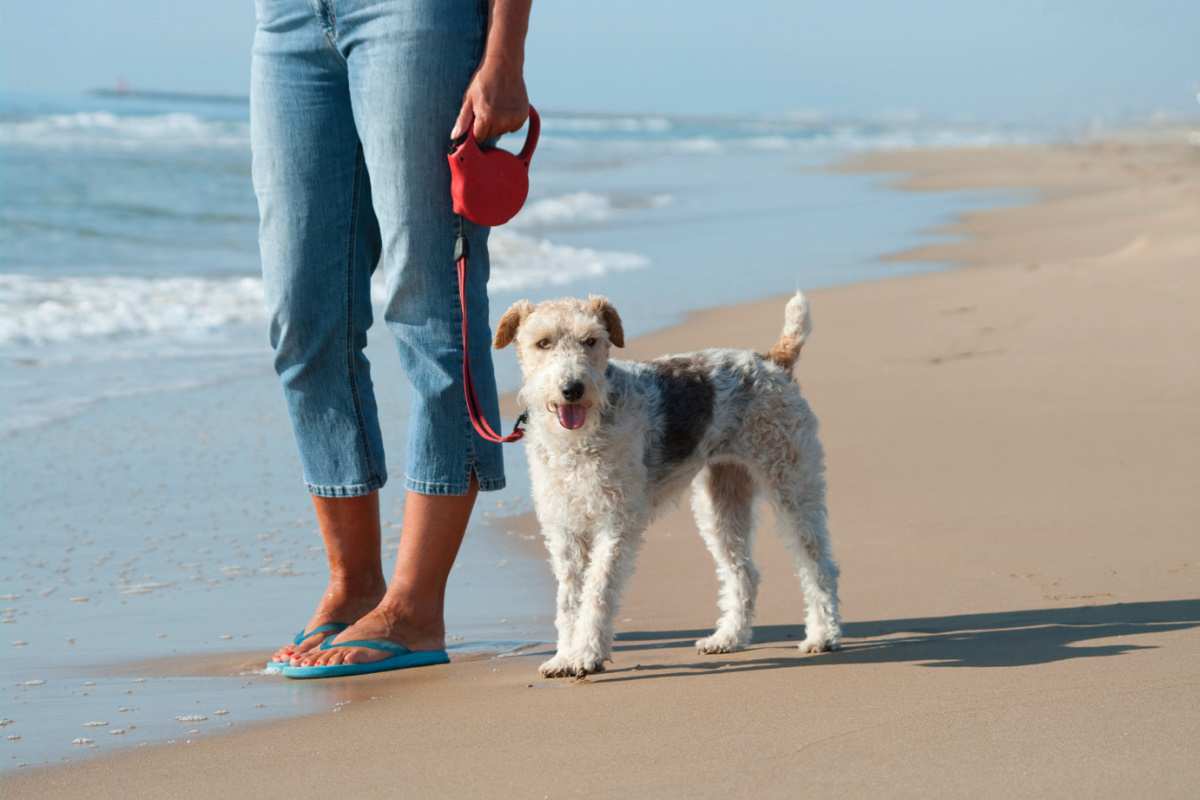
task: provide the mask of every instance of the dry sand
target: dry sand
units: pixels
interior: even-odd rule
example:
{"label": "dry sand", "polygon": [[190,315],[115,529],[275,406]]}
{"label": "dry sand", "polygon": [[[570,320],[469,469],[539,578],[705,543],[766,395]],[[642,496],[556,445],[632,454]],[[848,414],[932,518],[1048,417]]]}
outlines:
{"label": "dry sand", "polygon": [[[963,238],[903,255],[966,264],[973,268],[814,292],[815,330],[797,372],[822,422],[829,458],[834,543],[842,567],[847,646],[839,653],[805,658],[793,646],[802,637],[800,593],[780,546],[765,525],[757,549],[765,577],[754,646],[733,656],[699,657],[691,645],[715,619],[713,570],[684,510],[655,524],[621,613],[621,637],[611,671],[582,682],[540,680],[537,654],[344,681],[342,712],[254,726],[184,745],[153,747],[4,779],[3,797],[568,797],[788,797],[832,791],[849,796],[1195,796],[1200,789],[1200,277],[1200,151],[1183,145],[1112,143],[1087,146],[877,155],[852,165],[855,170],[901,173],[909,190],[1022,186],[1039,191],[1034,204],[973,213],[947,231]],[[641,356],[713,345],[768,347],[780,329],[781,299],[700,313],[678,328],[636,341],[629,352]]]}

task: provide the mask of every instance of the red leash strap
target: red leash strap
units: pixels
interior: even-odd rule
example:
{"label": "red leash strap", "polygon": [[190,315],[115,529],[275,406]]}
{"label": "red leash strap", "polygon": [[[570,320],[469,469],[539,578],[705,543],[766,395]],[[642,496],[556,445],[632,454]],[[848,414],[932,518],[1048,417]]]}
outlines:
{"label": "red leash strap", "polygon": [[468,264],[467,241],[464,234],[460,233],[456,243],[456,260],[459,300],[461,312],[461,332],[463,347],[463,377],[464,393],[470,421],[478,435],[489,442],[500,443],[509,443],[518,441],[523,437],[524,431],[521,426],[527,418],[526,414],[521,415],[515,424],[512,432],[507,436],[498,435],[487,422],[474,389],[470,366],[469,345],[469,326],[466,295],[466,280]]}

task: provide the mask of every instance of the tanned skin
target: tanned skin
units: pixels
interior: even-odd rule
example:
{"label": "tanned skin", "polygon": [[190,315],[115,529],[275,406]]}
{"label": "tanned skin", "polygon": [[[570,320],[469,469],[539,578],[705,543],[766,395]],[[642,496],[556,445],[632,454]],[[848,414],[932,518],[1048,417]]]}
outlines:
{"label": "tanned skin", "polygon": [[[432,496],[411,492],[406,493],[402,533],[391,583],[385,583],[380,554],[380,525],[378,492],[354,498],[312,498],[328,557],[330,576],[328,586],[305,630],[330,622],[354,623],[333,641],[386,638],[415,650],[438,649],[445,647],[444,604],[446,582],[464,536],[477,494],[477,485],[473,476],[469,492],[462,496]],[[526,121],[529,106],[523,74],[525,41],[532,0],[490,0],[490,21],[484,56],[467,89],[451,137],[458,136],[471,124],[477,139],[483,140],[518,130]],[[317,634],[297,646],[289,645],[277,651],[274,658],[300,666],[366,662],[387,657],[391,654],[357,647],[317,651],[323,637]]]}

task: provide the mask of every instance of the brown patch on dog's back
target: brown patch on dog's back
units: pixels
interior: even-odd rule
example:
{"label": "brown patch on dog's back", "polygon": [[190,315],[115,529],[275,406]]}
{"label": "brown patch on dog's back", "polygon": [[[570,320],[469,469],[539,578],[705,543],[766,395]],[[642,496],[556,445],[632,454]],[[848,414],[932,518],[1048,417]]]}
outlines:
{"label": "brown patch on dog's back", "polygon": [[701,363],[689,358],[669,358],[652,362],[662,393],[662,462],[666,464],[677,463],[686,459],[693,454],[711,423],[714,413],[715,391],[707,371]]}

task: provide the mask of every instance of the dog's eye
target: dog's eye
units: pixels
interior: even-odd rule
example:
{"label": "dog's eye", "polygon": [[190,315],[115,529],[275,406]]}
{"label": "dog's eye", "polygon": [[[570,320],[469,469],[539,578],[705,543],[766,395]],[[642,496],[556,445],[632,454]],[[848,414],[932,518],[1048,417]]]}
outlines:
{"label": "dog's eye", "polygon": [[552,343],[549,338],[543,338],[536,343],[537,347],[542,350],[546,350],[550,349]]}
{"label": "dog's eye", "polygon": [[585,339],[583,343],[586,347],[590,348],[594,346],[597,341],[595,337],[590,337]]}

